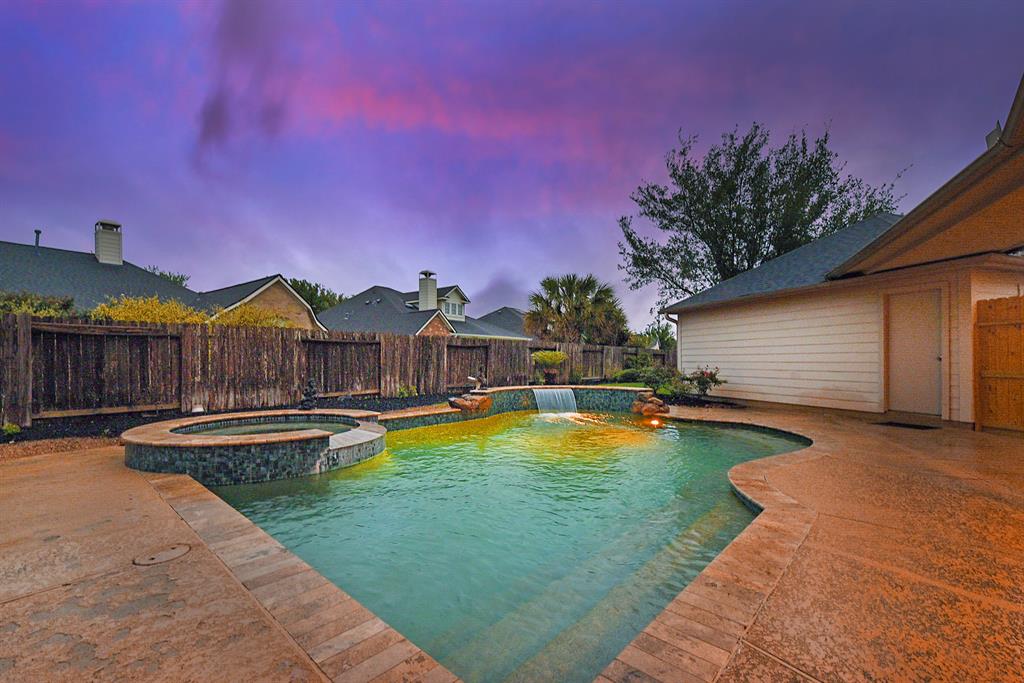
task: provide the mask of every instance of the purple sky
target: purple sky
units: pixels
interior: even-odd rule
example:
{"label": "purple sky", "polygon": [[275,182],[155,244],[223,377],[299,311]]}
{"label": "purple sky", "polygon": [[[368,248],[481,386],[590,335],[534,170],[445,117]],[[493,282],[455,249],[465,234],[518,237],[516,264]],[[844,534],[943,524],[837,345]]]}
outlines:
{"label": "purple sky", "polygon": [[663,179],[662,160],[680,129],[714,141],[724,130],[759,119],[780,136],[802,126],[817,134],[827,122],[849,171],[880,184],[910,165],[898,187],[907,210],[983,151],[985,134],[1006,114],[1024,66],[1024,2],[898,3],[429,2],[357,3],[240,1],[179,3],[4,1],[0,9],[0,239],[29,242],[39,226],[45,245],[91,251],[91,225],[102,216],[124,223],[126,259],[191,273],[193,288],[213,288],[275,272],[313,279],[350,295],[374,283],[414,290],[418,269],[436,269],[442,284],[459,282],[473,300],[469,313],[479,315],[499,305],[524,305],[526,294],[544,274],[591,271],[615,284],[636,327],[648,322],[653,292],[629,292],[618,269],[616,218],[632,209],[629,194],[642,179]]}

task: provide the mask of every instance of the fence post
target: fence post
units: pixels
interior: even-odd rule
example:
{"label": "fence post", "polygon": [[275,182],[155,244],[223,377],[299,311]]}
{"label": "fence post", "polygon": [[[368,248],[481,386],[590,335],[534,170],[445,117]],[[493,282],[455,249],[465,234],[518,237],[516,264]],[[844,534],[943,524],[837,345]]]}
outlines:
{"label": "fence post", "polygon": [[0,335],[0,368],[4,376],[0,385],[0,390],[3,394],[3,413],[0,417],[0,421],[7,422],[23,427],[30,427],[32,420],[32,320],[30,314],[22,314],[4,316],[4,329]]}

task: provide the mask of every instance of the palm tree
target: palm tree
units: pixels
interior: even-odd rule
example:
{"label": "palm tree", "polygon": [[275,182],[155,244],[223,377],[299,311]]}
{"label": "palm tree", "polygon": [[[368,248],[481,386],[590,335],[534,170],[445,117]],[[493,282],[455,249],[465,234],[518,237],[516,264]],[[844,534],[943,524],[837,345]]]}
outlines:
{"label": "palm tree", "polygon": [[628,334],[626,327],[626,317],[611,285],[600,281],[593,275],[566,274],[558,277],[548,276],[541,281],[539,290],[529,296],[530,308],[525,317],[525,327],[528,334],[541,339],[565,342],[604,344],[621,344]]}

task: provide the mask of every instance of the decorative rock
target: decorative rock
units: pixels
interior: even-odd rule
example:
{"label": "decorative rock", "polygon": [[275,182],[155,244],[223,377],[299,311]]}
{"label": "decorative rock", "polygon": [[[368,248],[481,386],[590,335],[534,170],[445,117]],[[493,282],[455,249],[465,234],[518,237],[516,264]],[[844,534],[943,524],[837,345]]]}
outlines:
{"label": "decorative rock", "polygon": [[449,398],[449,405],[465,413],[476,413],[487,412],[493,406],[493,399],[488,395],[480,395],[466,394],[459,397]]}
{"label": "decorative rock", "polygon": [[637,400],[632,403],[631,410],[633,413],[642,415],[648,417],[660,414],[667,414],[669,410],[668,406],[660,399],[654,396],[652,392],[643,392],[637,395]]}

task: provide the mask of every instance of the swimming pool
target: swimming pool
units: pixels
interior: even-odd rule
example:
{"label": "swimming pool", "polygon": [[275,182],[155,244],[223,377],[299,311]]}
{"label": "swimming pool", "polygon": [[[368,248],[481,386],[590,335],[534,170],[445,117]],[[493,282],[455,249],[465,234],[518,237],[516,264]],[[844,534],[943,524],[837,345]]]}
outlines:
{"label": "swimming pool", "polygon": [[697,423],[669,423],[654,429],[648,419],[619,415],[576,414],[562,415],[516,412],[466,422],[388,433],[386,453],[354,467],[317,476],[215,489],[216,493],[466,681],[539,680],[590,681],[754,516],[730,491],[726,473],[735,463],[801,448],[808,442],[778,433]]}

